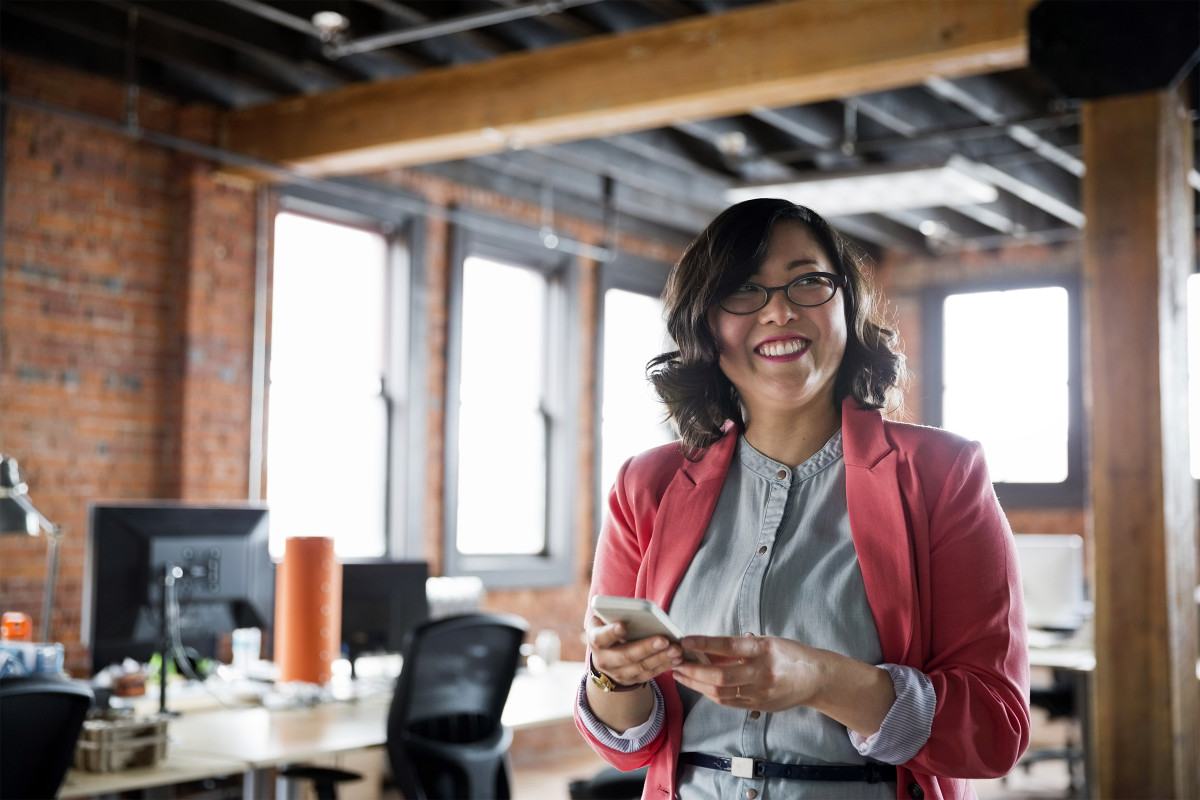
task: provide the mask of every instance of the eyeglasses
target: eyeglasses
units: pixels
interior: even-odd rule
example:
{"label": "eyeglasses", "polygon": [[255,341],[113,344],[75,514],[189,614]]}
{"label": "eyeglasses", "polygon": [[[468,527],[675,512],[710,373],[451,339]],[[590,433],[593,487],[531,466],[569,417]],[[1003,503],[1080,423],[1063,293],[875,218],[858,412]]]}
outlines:
{"label": "eyeglasses", "polygon": [[718,300],[720,307],[730,313],[741,315],[750,314],[758,311],[767,305],[773,292],[782,290],[793,304],[804,307],[813,307],[822,305],[833,298],[838,288],[846,285],[847,279],[845,275],[820,272],[813,272],[801,275],[782,286],[767,287],[751,282],[744,282],[732,292]]}

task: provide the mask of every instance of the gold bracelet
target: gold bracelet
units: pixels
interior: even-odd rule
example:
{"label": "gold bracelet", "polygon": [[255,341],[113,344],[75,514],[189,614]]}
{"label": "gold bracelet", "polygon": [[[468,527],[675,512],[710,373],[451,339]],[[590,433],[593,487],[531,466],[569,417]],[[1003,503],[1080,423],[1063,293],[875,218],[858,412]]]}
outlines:
{"label": "gold bracelet", "polygon": [[602,691],[607,693],[616,692],[623,692],[637,690],[647,685],[647,681],[632,685],[627,685],[619,684],[607,675],[599,671],[595,666],[590,653],[588,659],[588,670],[591,681]]}

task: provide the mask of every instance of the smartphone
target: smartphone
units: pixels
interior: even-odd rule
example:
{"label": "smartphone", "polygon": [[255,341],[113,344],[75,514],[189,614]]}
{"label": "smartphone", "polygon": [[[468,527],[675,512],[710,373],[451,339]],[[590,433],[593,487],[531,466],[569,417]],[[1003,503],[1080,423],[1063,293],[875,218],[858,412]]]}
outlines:
{"label": "smartphone", "polygon": [[[657,635],[661,635],[673,643],[677,643],[686,635],[656,603],[647,599],[599,595],[593,598],[592,606],[594,614],[606,623],[622,622],[626,629],[626,637],[628,641],[635,641]],[[684,659],[709,664],[707,657],[702,653],[684,650]]]}

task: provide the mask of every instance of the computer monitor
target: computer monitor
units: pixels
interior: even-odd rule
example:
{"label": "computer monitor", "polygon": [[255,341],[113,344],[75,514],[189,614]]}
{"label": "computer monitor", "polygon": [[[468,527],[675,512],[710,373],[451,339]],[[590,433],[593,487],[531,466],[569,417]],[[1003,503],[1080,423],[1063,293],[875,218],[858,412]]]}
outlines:
{"label": "computer monitor", "polygon": [[1021,571],[1028,627],[1052,631],[1076,631],[1087,616],[1086,580],[1082,537],[1074,534],[1016,534],[1015,539]]}
{"label": "computer monitor", "polygon": [[406,633],[429,617],[426,583],[428,576],[428,563],[420,561],[395,562],[375,560],[343,561],[341,631],[344,654],[352,664],[363,653],[402,653]]}
{"label": "computer monitor", "polygon": [[250,504],[204,505],[166,502],[92,505],[89,510],[88,546],[86,551],[82,629],[83,643],[90,647],[94,673],[127,657],[146,663],[161,647],[165,577],[168,566],[175,568],[173,593],[178,603],[179,632],[182,646],[195,649],[202,657],[216,658],[234,628],[257,627],[263,630],[263,641],[269,651],[274,607],[274,569],[268,550],[268,512],[265,506]]}

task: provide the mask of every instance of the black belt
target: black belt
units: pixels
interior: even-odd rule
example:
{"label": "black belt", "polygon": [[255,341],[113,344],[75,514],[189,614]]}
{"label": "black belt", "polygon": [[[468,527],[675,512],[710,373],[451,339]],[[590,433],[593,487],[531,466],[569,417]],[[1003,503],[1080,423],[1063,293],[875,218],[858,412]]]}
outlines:
{"label": "black belt", "polygon": [[712,756],[694,752],[680,753],[680,762],[703,768],[731,772],[736,776],[746,778],[782,778],[823,781],[858,781],[872,783],[897,780],[897,771],[894,765],[872,763],[851,766],[839,765],[823,766],[774,763],[749,758]]}

